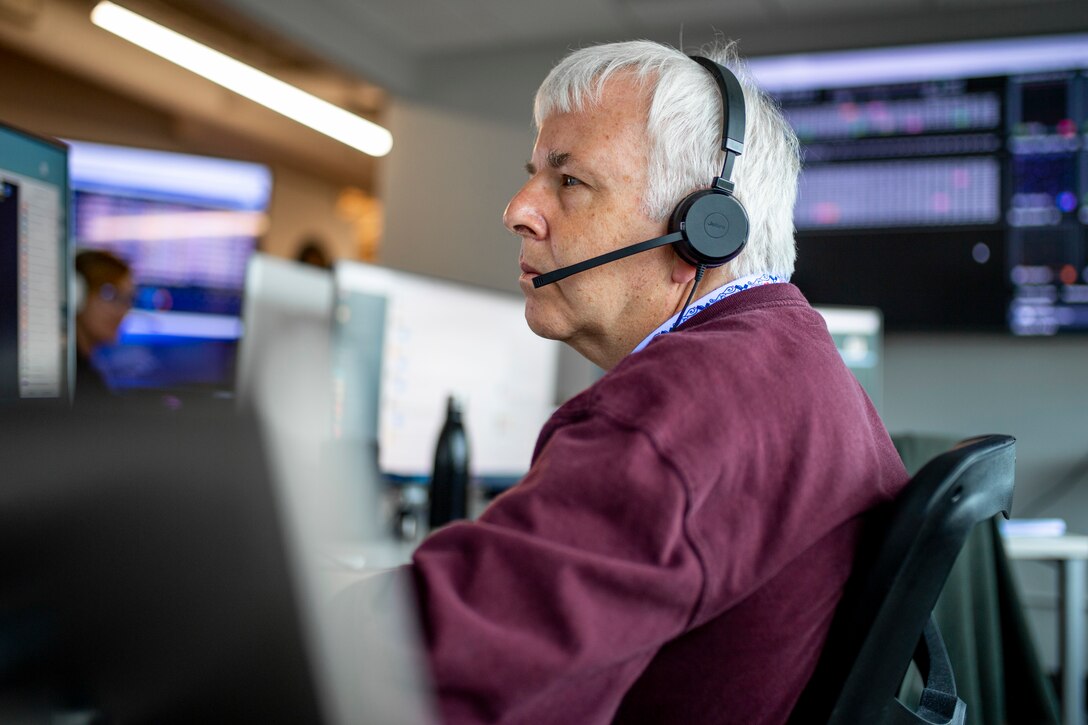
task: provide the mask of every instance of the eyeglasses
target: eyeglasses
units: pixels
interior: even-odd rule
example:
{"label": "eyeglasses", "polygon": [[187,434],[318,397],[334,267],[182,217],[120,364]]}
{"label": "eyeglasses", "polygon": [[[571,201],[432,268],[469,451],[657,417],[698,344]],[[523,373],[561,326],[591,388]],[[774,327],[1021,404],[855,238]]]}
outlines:
{"label": "eyeglasses", "polygon": [[102,285],[98,291],[98,295],[105,301],[114,304],[130,308],[134,305],[135,295],[133,292],[123,293],[113,285],[108,283]]}

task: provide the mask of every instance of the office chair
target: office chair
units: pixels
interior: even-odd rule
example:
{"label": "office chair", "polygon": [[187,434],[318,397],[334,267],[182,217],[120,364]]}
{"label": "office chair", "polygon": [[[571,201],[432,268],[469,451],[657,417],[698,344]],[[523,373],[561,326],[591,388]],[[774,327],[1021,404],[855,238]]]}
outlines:
{"label": "office chair", "polygon": [[[1060,704],[1042,662],[1025,613],[1012,565],[1006,553],[998,515],[974,527],[949,574],[933,611],[933,617],[941,632],[955,676],[957,694],[966,704],[970,725],[1002,725],[1006,723],[1030,723],[1034,725],[1057,725],[1060,721]],[[901,432],[892,435],[892,440],[911,476],[937,455],[954,447],[958,439],[945,434],[917,432]],[[915,702],[922,685],[912,673],[904,682],[899,699],[913,698]]]}
{"label": "office chair", "polygon": [[[1015,438],[993,434],[968,440],[928,462],[910,481],[896,501],[870,514],[852,575],[838,609],[815,672],[791,715],[791,723],[849,725],[860,723],[899,725],[959,725],[965,722],[966,706],[956,693],[954,678],[943,643],[930,615],[958,553],[974,526],[1000,513],[1009,514],[1013,493]],[[910,708],[896,697],[907,668],[913,659],[925,683],[919,704]]]}

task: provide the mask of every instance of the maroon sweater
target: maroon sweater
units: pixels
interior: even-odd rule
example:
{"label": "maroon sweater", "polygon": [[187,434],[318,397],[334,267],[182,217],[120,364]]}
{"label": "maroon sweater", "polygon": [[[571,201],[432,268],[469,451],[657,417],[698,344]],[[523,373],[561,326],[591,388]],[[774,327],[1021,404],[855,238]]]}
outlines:
{"label": "maroon sweater", "polygon": [[445,526],[419,545],[412,564],[431,667],[445,721],[579,725],[615,722],[686,723],[784,723],[815,665],[853,559],[861,513],[895,495],[908,476],[868,398],[842,362],[821,318],[791,284],[772,284],[742,292],[719,302],[624,360],[595,384],[560,408],[541,431],[529,474],[490,506],[477,522]]}

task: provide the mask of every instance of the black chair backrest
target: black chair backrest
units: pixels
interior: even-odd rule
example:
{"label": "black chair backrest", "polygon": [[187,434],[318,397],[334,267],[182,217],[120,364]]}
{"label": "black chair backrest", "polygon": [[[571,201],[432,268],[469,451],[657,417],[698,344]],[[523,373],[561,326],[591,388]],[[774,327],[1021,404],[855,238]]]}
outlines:
{"label": "black chair backrest", "polygon": [[[963,720],[963,702],[958,702],[943,646],[929,617],[953,565],[973,526],[1001,512],[1008,516],[1012,503],[1016,439],[1001,434],[969,439],[930,461],[911,480],[899,497],[885,508],[871,513],[850,581],[839,606],[817,668],[792,715],[791,723],[951,723]],[[919,709],[912,711],[895,697],[911,660],[936,655],[932,674],[929,661],[918,662],[924,678],[931,675]]]}

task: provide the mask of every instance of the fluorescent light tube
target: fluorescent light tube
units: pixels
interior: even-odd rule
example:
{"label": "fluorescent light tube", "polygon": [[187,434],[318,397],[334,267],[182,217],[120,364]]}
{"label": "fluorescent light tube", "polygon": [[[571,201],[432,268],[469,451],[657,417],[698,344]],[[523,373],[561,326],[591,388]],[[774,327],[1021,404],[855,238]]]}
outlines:
{"label": "fluorescent light tube", "polygon": [[345,144],[373,156],[385,156],[392,147],[392,136],[388,130],[152,21],[106,0],[102,1],[92,10],[91,19],[94,24],[234,92]]}

